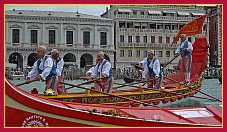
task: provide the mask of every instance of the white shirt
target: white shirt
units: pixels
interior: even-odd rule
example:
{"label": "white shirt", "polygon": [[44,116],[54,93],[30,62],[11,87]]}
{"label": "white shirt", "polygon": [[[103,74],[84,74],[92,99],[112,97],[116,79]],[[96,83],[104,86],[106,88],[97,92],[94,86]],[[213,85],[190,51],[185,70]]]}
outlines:
{"label": "white shirt", "polygon": [[[182,42],[181,46],[178,46],[175,52],[176,53],[180,53],[178,54],[182,53],[180,51],[181,47],[183,50],[184,45],[186,41],[186,40],[183,42]],[[188,41],[188,48],[186,48],[188,52],[189,51],[191,51],[189,50],[193,51],[193,47],[191,42]]]}
{"label": "white shirt", "polygon": [[40,74],[38,73],[37,64],[38,60],[34,63],[33,68],[28,74],[27,79],[28,77],[32,80],[34,80],[37,76],[39,74],[41,76],[42,80],[46,80],[46,78],[50,73],[53,66],[53,60],[49,57],[47,57],[47,58],[44,63],[43,60],[46,56],[44,56],[41,60],[41,62],[39,66],[40,69],[44,71]]}
{"label": "white shirt", "polygon": [[95,66],[91,67],[86,73],[86,75],[90,74],[90,77],[94,78],[95,76]]}
{"label": "white shirt", "polygon": [[[94,77],[101,77],[101,76],[105,77],[109,77],[109,73],[111,68],[111,65],[108,60],[103,66],[103,64],[106,60],[105,58],[101,63],[97,64],[94,69],[95,73],[94,71]],[[102,72],[101,70],[102,67]],[[99,75],[97,74],[100,73]]]}
{"label": "white shirt", "polygon": [[[153,61],[154,57],[151,61],[151,63],[149,65],[150,68],[153,69],[154,73],[155,73],[155,77],[159,77],[160,71],[160,62],[157,58],[156,60],[153,64]],[[142,78],[147,78],[148,74],[149,74],[149,70],[147,66],[147,61],[146,60],[146,65],[145,63],[146,67],[144,67],[144,70],[142,74]]]}
{"label": "white shirt", "polygon": [[57,76],[61,76],[64,65],[64,60],[61,58],[60,62],[59,60],[56,67],[56,63],[56,60],[54,60],[54,65],[55,63],[56,69]]}
{"label": "white shirt", "polygon": [[145,69],[146,66],[147,68],[147,58],[144,58],[144,60],[139,62],[139,64],[142,64],[144,69]]}

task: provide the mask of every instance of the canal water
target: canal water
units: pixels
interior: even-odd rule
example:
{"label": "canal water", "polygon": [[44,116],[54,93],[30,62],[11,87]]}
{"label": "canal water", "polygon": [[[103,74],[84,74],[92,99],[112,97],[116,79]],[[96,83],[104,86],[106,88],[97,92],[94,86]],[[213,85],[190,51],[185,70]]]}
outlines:
{"label": "canal water", "polygon": [[[189,97],[173,103],[169,103],[163,106],[164,107],[192,107],[197,106],[212,105],[217,106],[222,104],[221,102],[205,99],[196,98],[192,97]],[[205,79],[202,85],[201,91],[205,93],[221,100],[222,100],[222,84],[219,84],[219,83],[218,79]],[[37,88],[39,92],[39,93],[43,93],[44,89],[44,82],[37,81],[35,82],[21,86],[19,87],[22,89],[29,92],[34,88]],[[74,81],[65,80],[65,82],[73,84],[77,84],[82,83],[85,81],[83,80],[72,80]],[[84,91],[84,90],[76,88],[71,88],[73,89],[70,89],[66,92],[73,92]],[[201,93],[198,93],[194,96],[205,98],[211,98]],[[10,80],[15,84],[19,84],[24,82],[24,80]],[[124,81],[122,80],[114,80],[119,83],[124,83]],[[88,88],[89,88],[93,85],[91,84],[87,85],[82,85]],[[131,87],[124,87],[121,89],[128,89]],[[117,86],[119,85],[115,85],[113,86]],[[66,88],[68,87],[70,86],[66,86]]]}

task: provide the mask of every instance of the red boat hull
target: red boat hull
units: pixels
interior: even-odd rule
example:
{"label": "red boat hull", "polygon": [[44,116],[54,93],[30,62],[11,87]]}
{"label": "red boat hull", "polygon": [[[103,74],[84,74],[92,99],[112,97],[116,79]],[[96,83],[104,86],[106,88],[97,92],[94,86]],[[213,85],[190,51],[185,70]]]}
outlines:
{"label": "red boat hull", "polygon": [[[6,81],[6,87],[5,126],[8,127],[38,126],[61,127],[114,127],[128,126],[131,127],[222,127],[222,116],[221,112],[214,109],[210,107],[204,108],[203,112],[208,112],[211,116],[207,116],[196,118],[185,118],[171,111],[182,109],[178,109],[150,108],[131,108],[112,106],[90,105],[82,104],[78,103],[66,102],[55,100],[42,98],[31,94],[24,91],[18,88],[7,80]],[[112,110],[117,111],[125,115],[120,116],[104,114],[104,112]]]}

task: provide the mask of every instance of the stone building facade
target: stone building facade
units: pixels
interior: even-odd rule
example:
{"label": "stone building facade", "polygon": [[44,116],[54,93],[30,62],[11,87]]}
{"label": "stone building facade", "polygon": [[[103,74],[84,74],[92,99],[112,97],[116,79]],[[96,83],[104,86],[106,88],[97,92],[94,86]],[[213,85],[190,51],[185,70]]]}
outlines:
{"label": "stone building facade", "polygon": [[17,68],[24,68],[32,65],[37,59],[37,55],[36,51],[38,46],[43,45],[47,47],[49,53],[53,48],[57,48],[60,52],[60,56],[64,59],[66,65],[72,65],[81,68],[95,64],[96,55],[99,50],[104,50],[107,60],[108,58],[113,65],[114,55],[114,23],[112,19],[97,17],[99,16],[93,16],[76,12],[68,12],[46,11],[20,10],[9,10],[5,12],[5,30],[6,52],[5,62],[17,64]]}
{"label": "stone building facade", "polygon": [[[115,60],[117,68],[123,68],[129,65],[131,65],[143,60],[143,58],[147,57],[147,51],[151,50],[151,49],[155,50],[156,57],[164,64],[171,60],[174,56],[177,45],[171,45],[176,35],[181,28],[188,22],[198,17],[206,14],[204,7],[191,6],[167,5],[161,5],[157,6],[153,5],[118,5],[109,7],[111,8],[101,15],[102,17],[107,18],[114,19],[115,25],[115,40],[116,56]],[[207,30],[207,21],[205,21],[202,33],[197,35],[188,37],[188,40],[193,43],[198,36],[204,35]],[[174,69],[178,62],[178,58],[168,66],[168,69]],[[178,45],[180,42],[178,40]]]}

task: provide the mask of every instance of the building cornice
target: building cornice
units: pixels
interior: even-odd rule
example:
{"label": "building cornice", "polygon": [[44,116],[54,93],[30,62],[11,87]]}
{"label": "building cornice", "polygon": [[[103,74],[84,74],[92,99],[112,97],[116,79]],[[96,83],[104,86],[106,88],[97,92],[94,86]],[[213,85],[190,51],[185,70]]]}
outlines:
{"label": "building cornice", "polygon": [[[104,49],[81,49],[69,48],[71,49],[67,48],[58,48],[59,51],[62,52],[60,51],[71,52],[99,52],[101,50],[105,52],[106,53],[113,53],[116,51],[114,50],[110,50],[106,49],[108,50]],[[13,51],[18,51],[16,52],[21,51],[35,51],[38,49],[36,48],[25,48],[11,47],[7,47],[6,50]],[[47,51],[49,52],[54,48],[47,48]]]}
{"label": "building cornice", "polygon": [[17,21],[24,22],[33,22],[37,23],[35,22],[48,23],[57,23],[55,22],[62,23],[84,23],[82,24],[87,23],[97,23],[104,24],[102,23],[110,24],[110,25],[114,24],[114,21],[112,20],[107,20],[87,18],[76,18],[60,17],[46,17],[30,16],[22,16],[10,15],[6,15],[6,21],[12,21],[19,22]]}

